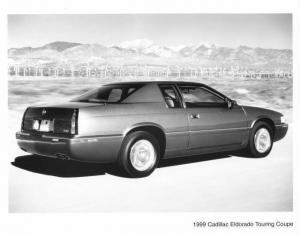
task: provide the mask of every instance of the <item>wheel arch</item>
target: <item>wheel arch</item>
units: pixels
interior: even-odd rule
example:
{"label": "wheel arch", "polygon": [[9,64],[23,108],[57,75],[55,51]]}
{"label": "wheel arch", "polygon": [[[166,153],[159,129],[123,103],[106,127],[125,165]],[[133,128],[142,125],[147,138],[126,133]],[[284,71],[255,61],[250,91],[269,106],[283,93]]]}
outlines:
{"label": "wheel arch", "polygon": [[273,137],[274,137],[275,131],[275,124],[274,122],[270,117],[266,116],[261,116],[257,117],[254,121],[252,121],[250,128],[252,129],[257,122],[261,121],[266,123],[270,125],[272,129],[273,133]]}
{"label": "wheel arch", "polygon": [[129,134],[136,131],[145,131],[153,135],[158,141],[160,147],[161,157],[163,157],[165,152],[166,146],[166,136],[163,127],[158,124],[154,123],[146,122],[144,123],[139,123],[131,126],[130,128],[126,129],[124,133],[123,134],[123,138],[127,136]]}

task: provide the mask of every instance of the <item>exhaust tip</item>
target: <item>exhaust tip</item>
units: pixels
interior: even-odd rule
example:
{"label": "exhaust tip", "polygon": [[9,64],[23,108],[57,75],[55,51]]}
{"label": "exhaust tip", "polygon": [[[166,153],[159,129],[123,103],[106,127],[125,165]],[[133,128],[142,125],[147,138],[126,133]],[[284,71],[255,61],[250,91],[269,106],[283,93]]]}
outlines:
{"label": "exhaust tip", "polygon": [[68,156],[64,154],[59,153],[54,155],[56,156],[56,157],[63,160],[68,160],[72,159]]}

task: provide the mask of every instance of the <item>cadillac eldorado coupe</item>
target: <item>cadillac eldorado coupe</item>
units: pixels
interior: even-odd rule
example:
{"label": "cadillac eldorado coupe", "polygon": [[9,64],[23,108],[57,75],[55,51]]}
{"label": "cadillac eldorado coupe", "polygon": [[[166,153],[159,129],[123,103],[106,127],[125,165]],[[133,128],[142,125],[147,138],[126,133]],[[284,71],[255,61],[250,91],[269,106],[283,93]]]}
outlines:
{"label": "cadillac eldorado coupe", "polygon": [[283,138],[286,134],[288,127],[282,114],[271,110],[255,107],[243,106],[219,92],[203,84],[188,82],[175,82],[161,81],[159,82],[128,82],[107,84],[92,90],[64,104],[44,105],[28,107],[23,116],[21,131],[16,134],[19,147],[27,152],[44,156],[87,162],[116,163],[130,177],[141,177],[150,175],[157,166],[160,159],[238,150],[244,150],[253,157],[265,157],[270,153],[273,143]]}

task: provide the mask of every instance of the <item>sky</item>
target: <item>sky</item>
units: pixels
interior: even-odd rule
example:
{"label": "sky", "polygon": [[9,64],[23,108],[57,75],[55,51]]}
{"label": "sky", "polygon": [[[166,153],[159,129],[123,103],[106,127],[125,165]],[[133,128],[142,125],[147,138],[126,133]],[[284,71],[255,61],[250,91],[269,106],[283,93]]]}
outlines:
{"label": "sky", "polygon": [[292,49],[292,14],[127,14],[114,14],[88,15],[80,14],[76,15],[64,14],[62,15],[8,15],[8,48],[29,46],[36,47],[55,41],[65,41],[83,43],[98,43],[104,45],[116,45],[124,41],[146,38],[156,43],[167,46],[189,45],[202,42],[230,47],[236,47],[242,45],[253,47],[273,48],[282,49]]}

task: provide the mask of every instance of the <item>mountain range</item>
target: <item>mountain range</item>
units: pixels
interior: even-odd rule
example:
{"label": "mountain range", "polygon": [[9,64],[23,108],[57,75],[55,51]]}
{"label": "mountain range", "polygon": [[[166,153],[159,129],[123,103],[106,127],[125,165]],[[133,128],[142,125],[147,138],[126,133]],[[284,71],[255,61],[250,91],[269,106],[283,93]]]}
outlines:
{"label": "mountain range", "polygon": [[157,44],[150,40],[146,39],[135,39],[137,40],[123,42],[117,45],[85,44],[59,41],[50,43],[40,47],[32,47],[12,48],[8,49],[9,66],[18,64],[30,66],[78,66],[85,65],[96,66],[104,63],[108,63],[113,65],[132,64],[178,65],[181,66],[236,66],[263,69],[276,69],[291,70],[292,66],[292,50],[288,49],[269,49],[257,47],[241,46],[234,48],[204,43],[200,43],[189,45],[182,45],[175,47],[169,47]]}

